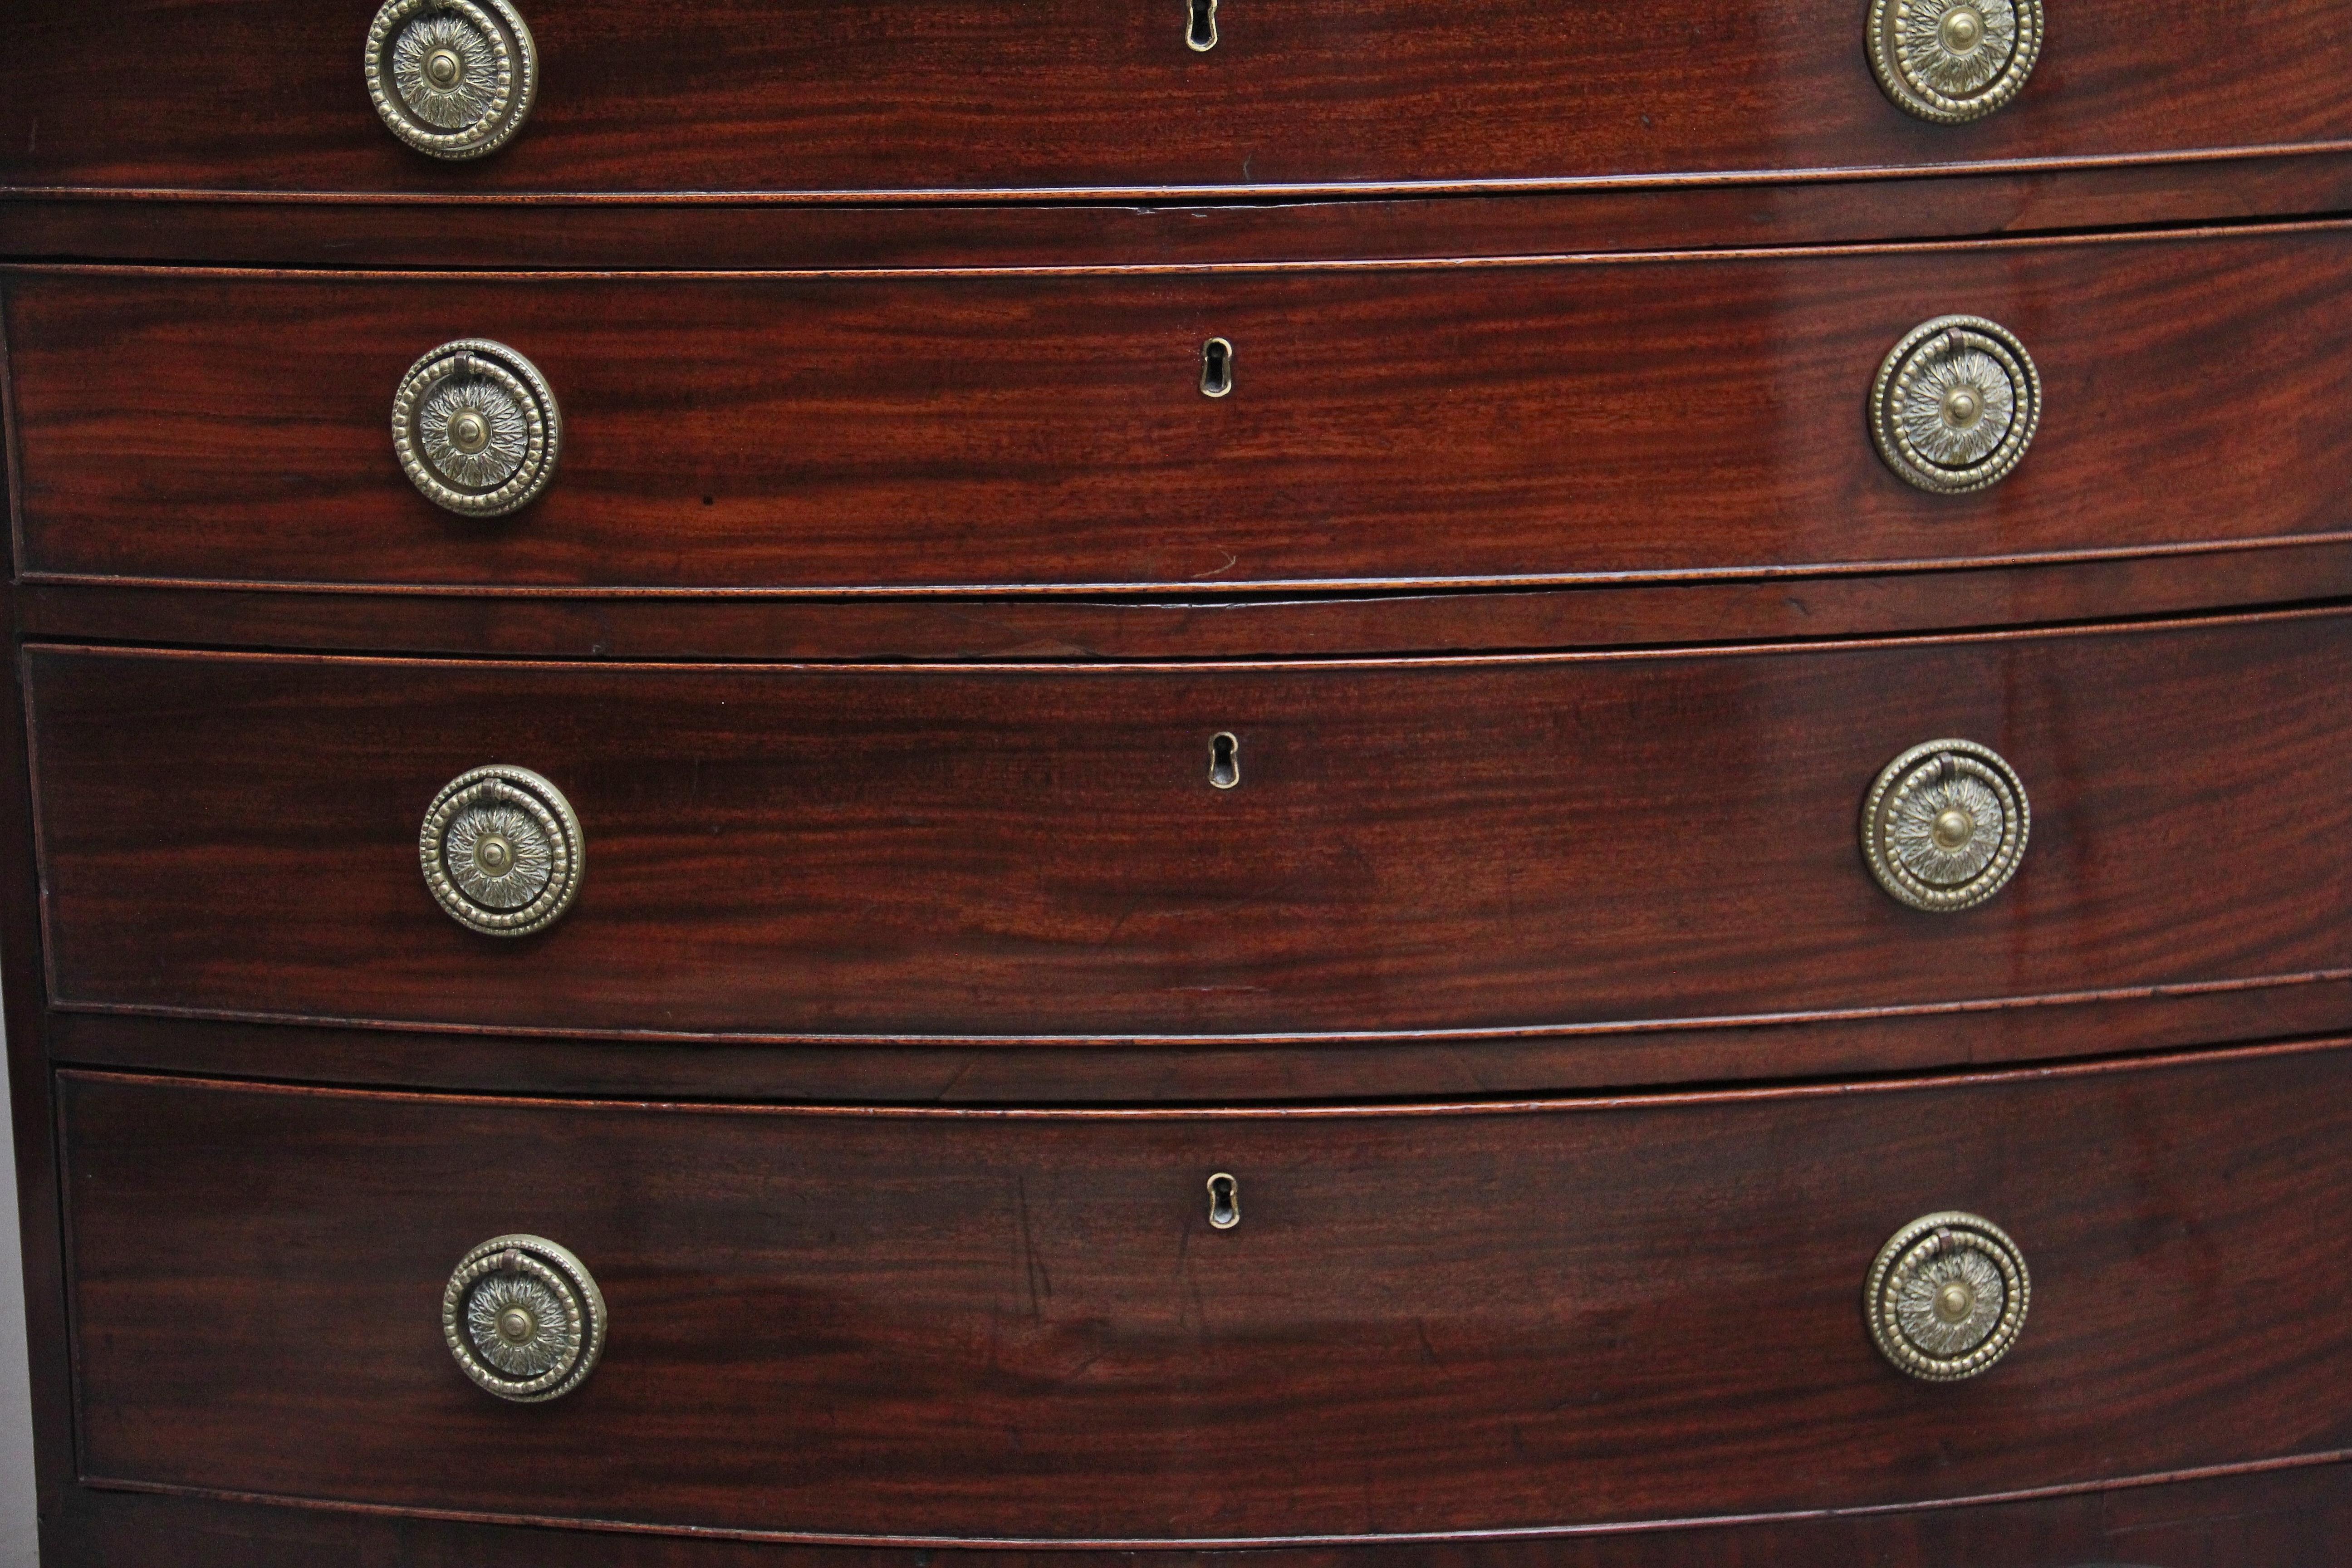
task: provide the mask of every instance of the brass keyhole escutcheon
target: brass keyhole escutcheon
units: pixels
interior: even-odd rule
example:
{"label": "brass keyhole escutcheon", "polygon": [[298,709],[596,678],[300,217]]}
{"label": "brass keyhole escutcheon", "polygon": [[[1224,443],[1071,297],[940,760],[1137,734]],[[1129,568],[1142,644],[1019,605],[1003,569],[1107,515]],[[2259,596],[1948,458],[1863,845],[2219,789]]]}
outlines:
{"label": "brass keyhole escutcheon", "polygon": [[1238,787],[1241,778],[1238,758],[1238,738],[1231,732],[1221,732],[1212,739],[1209,780],[1214,789],[1230,790]]}
{"label": "brass keyhole escutcheon", "polygon": [[1206,1184],[1209,1196],[1209,1222],[1213,1229],[1225,1230],[1236,1227],[1241,1222],[1237,1179],[1230,1173],[1221,1173],[1210,1176]]}
{"label": "brass keyhole escutcheon", "polygon": [[1188,0],[1187,45],[1192,51],[1205,53],[1216,46],[1219,37],[1216,14],[1218,0]]}
{"label": "brass keyhole escutcheon", "polygon": [[1232,392],[1234,385],[1234,349],[1230,341],[1218,336],[1205,341],[1202,346],[1200,390],[1205,397],[1223,398]]}

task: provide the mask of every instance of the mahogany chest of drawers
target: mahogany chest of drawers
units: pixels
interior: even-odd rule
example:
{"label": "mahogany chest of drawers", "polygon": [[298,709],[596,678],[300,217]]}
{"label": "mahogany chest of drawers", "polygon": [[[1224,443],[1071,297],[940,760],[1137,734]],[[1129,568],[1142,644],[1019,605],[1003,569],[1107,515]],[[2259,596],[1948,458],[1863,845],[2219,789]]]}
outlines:
{"label": "mahogany chest of drawers", "polygon": [[2352,27],[2325,0],[0,0],[0,345],[11,562],[0,753],[0,945],[31,1321],[44,1560],[67,1564],[558,1562],[603,1568],[1878,1564],[2313,1568],[2352,1559]]}

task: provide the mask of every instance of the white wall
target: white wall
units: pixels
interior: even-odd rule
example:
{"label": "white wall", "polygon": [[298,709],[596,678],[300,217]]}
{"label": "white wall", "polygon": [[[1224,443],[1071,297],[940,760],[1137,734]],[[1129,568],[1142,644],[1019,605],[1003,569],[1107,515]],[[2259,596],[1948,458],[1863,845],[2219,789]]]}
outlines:
{"label": "white wall", "polygon": [[[13,1158],[0,1158],[0,1568],[34,1568],[37,1561],[26,1336]],[[6,1074],[0,1071],[0,1148],[5,1148],[9,1119]]]}

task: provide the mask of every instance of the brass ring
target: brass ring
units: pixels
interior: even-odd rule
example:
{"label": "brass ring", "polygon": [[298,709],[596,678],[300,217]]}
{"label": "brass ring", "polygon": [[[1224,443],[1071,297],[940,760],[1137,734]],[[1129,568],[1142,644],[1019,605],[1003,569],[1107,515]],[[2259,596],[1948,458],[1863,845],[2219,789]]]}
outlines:
{"label": "brass ring", "polygon": [[518,1403],[545,1403],[570,1394],[590,1374],[601,1355],[606,1331],[606,1307],[593,1278],[574,1254],[542,1237],[517,1234],[494,1237],[471,1249],[454,1270],[446,1287],[442,1316],[445,1341],[457,1364],[477,1385],[499,1398]]}
{"label": "brass ring", "polygon": [[387,128],[407,146],[436,159],[458,161],[482,157],[503,146],[521,127],[531,110],[539,77],[535,45],[528,26],[509,0],[384,0],[369,31],[363,53],[363,73],[371,100]]}

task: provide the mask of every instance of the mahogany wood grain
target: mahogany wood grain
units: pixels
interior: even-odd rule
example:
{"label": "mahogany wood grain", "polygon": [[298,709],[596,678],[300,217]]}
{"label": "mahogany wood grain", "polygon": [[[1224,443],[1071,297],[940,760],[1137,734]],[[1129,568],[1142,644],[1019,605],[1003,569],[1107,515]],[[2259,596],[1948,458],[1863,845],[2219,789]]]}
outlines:
{"label": "mahogany wood grain", "polygon": [[[1086,586],[1192,593],[1339,584],[1512,584],[2158,552],[2221,542],[2346,534],[2339,475],[2352,460],[2352,329],[2337,300],[2352,269],[2352,228],[2332,225],[2264,232],[1618,262],[1066,276],[569,277],[31,271],[6,278],[22,471],[21,570],[32,579],[417,584],[515,590]],[[1884,353],[1916,322],[1955,310],[1990,316],[2019,333],[2038,360],[2047,399],[2036,444],[2010,479],[1975,496],[1927,495],[1888,472],[1864,433],[1864,401]],[[508,342],[545,371],[564,410],[565,455],[547,497],[514,518],[484,523],[437,510],[401,477],[385,422],[392,390],[419,353],[468,335]],[[1234,393],[1200,395],[1201,342],[1214,334],[1235,344]]]}
{"label": "mahogany wood grain", "polygon": [[1887,101],[1866,63],[1863,1],[1655,0],[1632,6],[1598,1],[1463,0],[1435,10],[1412,0],[1225,0],[1213,51],[1186,47],[1187,6],[1113,0],[1033,0],[998,8],[955,0],[658,0],[622,7],[590,0],[531,0],[523,9],[541,54],[542,80],[525,132],[493,158],[450,166],[407,152],[383,128],[365,93],[359,63],[372,7],[298,0],[11,0],[0,64],[0,185],[416,192],[660,191],[1265,190],[1360,184],[1518,182],[2117,158],[2352,141],[2342,86],[2352,51],[2330,7],[2287,0],[2179,5],[2153,19],[2144,0],[2073,0],[2053,11],[2039,67],[2015,104],[1963,128],[1923,124]]}
{"label": "mahogany wood grain", "polygon": [[566,1568],[1948,1568],[1953,1562],[1995,1563],[2006,1568],[2344,1568],[2352,1563],[2352,1482],[2344,1465],[2330,1465],[1975,1506],[1535,1541],[1153,1553],[803,1547],[635,1533],[573,1532],[244,1504],[188,1497],[78,1489],[68,1519],[48,1535],[48,1561],[125,1568],[314,1568],[322,1559],[360,1568],[467,1568],[559,1552]]}
{"label": "mahogany wood grain", "polygon": [[63,1065],[319,1083],[509,1093],[995,1107],[1357,1102],[1443,1096],[1486,1097],[1762,1080],[1818,1080],[2280,1040],[2352,1031],[2352,980],[2181,993],[2156,989],[2065,1004],[1601,1033],[1445,1039],[947,1045],[935,1042],[612,1038],[275,1024],[60,1011],[44,1020],[50,1060]]}
{"label": "mahogany wood grain", "polygon": [[[2352,1052],[2339,1047],[1857,1089],[1342,1113],[892,1113],[446,1099],[66,1074],[60,1082],[84,1478],[523,1520],[573,1518],[842,1540],[1244,1543],[1548,1529],[1966,1499],[2352,1449],[2352,1321],[2340,1310],[2345,1235],[2352,1233]],[[1879,1244],[1917,1215],[1956,1206],[1994,1216],[2033,1270],[2032,1307],[2016,1352],[1979,1381],[1922,1385],[1886,1367],[1864,1333],[1857,1295]],[[604,1358],[578,1393],[543,1408],[500,1405],[465,1381],[440,1340],[441,1286],[467,1247],[518,1229],[562,1240],[594,1270],[612,1317]],[[1211,1231],[1202,1183],[1215,1170],[1239,1179],[1240,1227]]]}
{"label": "mahogany wood grain", "polygon": [[[62,1007],[559,1033],[1072,1041],[1525,1034],[2134,996],[2352,974],[2342,855],[2352,837],[2352,738],[2336,694],[2352,681],[2352,615],[2328,612],[2100,631],[1654,655],[1200,666],[595,666],[33,648],[26,654],[52,1001]],[[1911,744],[1948,735],[1990,743],[2028,781],[2034,826],[2022,873],[1995,901],[1955,917],[1904,910],[1870,880],[1855,840],[1858,803],[1883,764]],[[444,782],[489,761],[535,767],[571,797],[590,846],[580,902],[552,931],[515,942],[472,935],[436,910],[417,874],[417,822]],[[1211,787],[1211,737],[1239,736],[1242,786]]]}
{"label": "mahogany wood grain", "polygon": [[0,191],[0,256],[12,259],[333,266],[673,268],[683,261],[717,269],[1066,266],[1459,258],[1935,239],[2315,216],[2352,211],[2352,152],[2157,163],[1750,184],[1608,184],[1511,195],[1221,202],[833,204],[671,197],[480,200],[309,195],[176,199],[122,192],[38,196]]}
{"label": "mahogany wood grain", "polygon": [[1139,597],[1045,595],[980,597],[646,595],[523,598],[481,595],[26,584],[16,595],[26,635],[40,639],[347,651],[636,659],[950,660],[1160,659],[1528,651],[1843,637],[2153,616],[2227,607],[2287,606],[2352,597],[2352,542],[2290,544],[2026,566],[1586,586],[1570,589]]}
{"label": "mahogany wood grain", "polygon": [[[0,423],[15,567],[0,626],[23,678],[0,706],[0,942],[46,1563],[367,1568],[1103,1568],[1141,1561],[1163,1568],[2352,1568],[2352,1328],[2342,1312],[2352,1045],[2148,1054],[2352,1032],[2345,690],[2352,612],[1869,644],[1840,639],[2352,600],[2347,226],[2274,224],[2352,212],[2352,34],[2313,0],[2053,0],[2046,57],[2018,104],[1973,127],[1922,126],[1885,102],[1862,56],[1863,2],[1222,0],[1217,51],[1183,50],[1179,1],[524,0],[547,70],[534,122],[495,159],[445,166],[398,148],[367,106],[356,58],[373,0],[0,0]],[[400,480],[383,427],[394,378],[426,346],[475,332],[515,342],[553,376],[572,439],[552,495],[500,525],[436,514]],[[1887,344],[1948,309],[2004,320],[2040,359],[2050,408],[2025,467],[1984,497],[1920,497],[1876,465],[1860,400]],[[1942,732],[1993,742],[2025,771],[2036,826],[2018,884],[1958,921],[1899,910],[1871,886],[1853,843],[1860,790],[1895,750]],[[415,873],[415,818],[446,776],[495,757],[553,773],[588,824],[588,892],[565,925],[521,945],[470,938],[434,911]],[[1871,1356],[1854,1297],[1885,1233],[1948,1203],[1993,1213],[2028,1247],[2036,1303],[2018,1354],[1976,1384],[1914,1386]],[[511,1226],[551,1232],[587,1254],[618,1314],[607,1363],[573,1400],[520,1411],[473,1392],[438,1345],[439,1283],[467,1245]],[[1192,391],[1210,332],[1242,345],[1234,398]],[[1240,1170],[1243,1229],[1202,1225],[1202,1175]],[[1205,788],[1206,735],[1244,734],[1244,789]],[[2076,1066],[1967,1079],[1887,1076],[2058,1058]]]}

